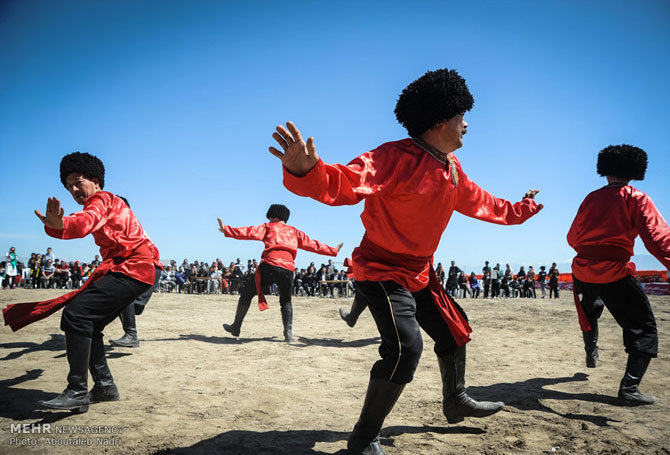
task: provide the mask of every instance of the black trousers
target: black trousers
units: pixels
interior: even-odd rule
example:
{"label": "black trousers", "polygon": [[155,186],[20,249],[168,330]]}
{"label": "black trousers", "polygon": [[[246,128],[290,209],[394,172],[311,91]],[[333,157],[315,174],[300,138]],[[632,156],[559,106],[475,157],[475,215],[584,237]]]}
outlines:
{"label": "black trousers", "polygon": [[[259,265],[261,277],[261,285],[264,293],[269,292],[270,285],[276,284],[279,289],[279,296],[280,306],[282,307],[291,305],[294,272],[280,267],[270,265],[264,262]],[[254,275],[250,275],[245,280],[244,285],[240,293],[238,305],[244,305],[249,306],[253,297],[257,295]]]}
{"label": "black trousers", "polygon": [[134,311],[136,315],[141,315],[143,312],[147,304],[157,287],[159,286],[161,274],[161,270],[158,266],[155,269],[155,275],[154,284],[145,291],[132,302],[134,306]]}
{"label": "black trousers", "polygon": [[76,296],[64,308],[61,319],[61,330],[74,332],[81,336],[92,338],[100,336],[105,326],[115,319],[125,308],[143,293],[152,286],[119,273],[113,272],[102,277]]}
{"label": "black trousers", "polygon": [[[372,314],[382,339],[379,351],[381,358],[372,367],[371,378],[386,379],[398,384],[405,384],[411,382],[423,350],[422,329],[435,341],[434,351],[439,355],[455,349],[457,345],[446,323],[436,308],[428,288],[412,293],[400,285],[392,281],[377,282],[369,281],[356,281],[356,298],[367,304]],[[457,305],[458,309],[465,316],[463,310]]]}
{"label": "black trousers", "polygon": [[626,353],[636,351],[649,354],[653,357],[657,357],[658,351],[658,338],[656,322],[649,300],[637,278],[629,276],[615,282],[602,284],[581,282],[573,276],[574,287],[586,315],[590,319],[598,319],[601,315],[605,305],[623,330],[623,339]]}

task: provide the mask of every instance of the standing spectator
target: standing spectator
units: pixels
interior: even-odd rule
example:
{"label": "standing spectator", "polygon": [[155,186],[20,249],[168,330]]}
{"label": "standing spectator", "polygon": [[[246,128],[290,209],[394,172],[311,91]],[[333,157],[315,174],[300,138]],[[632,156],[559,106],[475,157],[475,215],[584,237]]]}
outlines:
{"label": "standing spectator", "polygon": [[458,281],[459,274],[462,272],[460,268],[455,265],[455,261],[451,260],[451,265],[448,271],[447,281],[446,285],[446,289],[448,294],[453,297],[458,295],[459,284]]}
{"label": "standing spectator", "polygon": [[484,293],[483,298],[487,298],[489,294],[491,279],[491,269],[489,265],[489,261],[485,261],[485,265],[482,270],[483,278],[482,278],[484,290]]}
{"label": "standing spectator", "polygon": [[52,251],[52,248],[48,246],[46,254],[45,253],[42,257],[42,263],[45,264],[47,259],[50,259],[52,264],[54,263],[55,259],[55,257]]}
{"label": "standing spectator", "polygon": [[51,259],[46,259],[46,263],[42,269],[42,274],[40,280],[40,287],[45,288],[51,288],[54,284],[55,267],[53,265]]}
{"label": "standing spectator", "polygon": [[537,280],[540,286],[541,291],[542,295],[542,299],[546,299],[546,278],[547,274],[545,270],[545,266],[540,266],[540,271],[537,275]]}
{"label": "standing spectator", "polygon": [[97,268],[100,264],[101,263],[99,255],[96,254],[94,260],[91,261],[90,266],[92,269]]}
{"label": "standing spectator", "polygon": [[443,267],[441,262],[439,262],[436,269],[436,275],[438,279],[440,286],[444,287],[445,285],[445,271]]}
{"label": "standing spectator", "polygon": [[500,264],[497,263],[495,267],[491,271],[490,279],[491,285],[491,294],[493,299],[498,299],[500,292],[500,281],[501,277]]}
{"label": "standing spectator", "polygon": [[536,298],[535,285],[535,277],[536,275],[533,266],[531,265],[527,274],[525,284],[525,293],[527,297]]}
{"label": "standing spectator", "polygon": [[18,262],[16,252],[14,247],[10,247],[9,251],[6,254],[5,268],[5,272],[4,289],[15,289],[18,271]]}
{"label": "standing spectator", "polygon": [[557,300],[559,297],[559,272],[556,266],[556,263],[553,263],[550,269],[549,274],[549,298],[552,298],[552,293]]}

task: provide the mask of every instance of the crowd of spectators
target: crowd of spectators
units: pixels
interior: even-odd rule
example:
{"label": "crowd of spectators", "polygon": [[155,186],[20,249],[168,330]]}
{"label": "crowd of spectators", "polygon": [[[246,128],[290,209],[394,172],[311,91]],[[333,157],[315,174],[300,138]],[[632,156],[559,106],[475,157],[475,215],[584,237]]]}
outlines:
{"label": "crowd of spectators", "polygon": [[455,261],[451,261],[451,265],[446,273],[440,262],[435,270],[439,281],[450,296],[457,298],[480,298],[478,297],[495,299],[502,298],[537,298],[536,288],[540,290],[542,299],[547,298],[547,289],[549,289],[549,298],[559,298],[559,282],[560,272],[554,262],[548,272],[543,264],[537,273],[531,264],[526,271],[523,265],[515,274],[508,263],[502,271],[499,263],[491,268],[487,260],[479,276],[473,270],[469,275],[456,266]]}
{"label": "crowd of spectators", "polygon": [[[450,295],[456,298],[538,298],[538,291],[542,298],[559,298],[559,270],[554,262],[548,271],[543,264],[537,272],[531,264],[527,271],[523,265],[515,274],[508,263],[503,271],[499,263],[492,268],[486,260],[480,275],[472,271],[468,275],[452,261],[448,271],[439,262],[436,268],[437,279]],[[12,246],[5,256],[6,260],[0,263],[0,279],[3,289],[11,289],[21,286],[25,288],[44,288],[77,289],[86,281],[100,263],[99,255],[89,262],[71,261],[55,257],[51,247],[44,254],[32,253],[26,265],[17,259],[16,250]],[[185,259],[178,265],[174,259],[164,266],[157,291],[199,294],[238,294],[248,277],[255,274],[258,264],[257,259],[249,260],[244,265],[239,258],[225,266],[221,259],[217,258],[210,263],[196,260],[192,263]],[[307,268],[295,269],[293,292],[294,296],[310,296],[327,297],[350,296],[354,294],[354,285],[351,276],[344,270],[338,270],[331,259],[317,268],[313,261]],[[270,294],[276,294],[277,290],[273,284]]]}

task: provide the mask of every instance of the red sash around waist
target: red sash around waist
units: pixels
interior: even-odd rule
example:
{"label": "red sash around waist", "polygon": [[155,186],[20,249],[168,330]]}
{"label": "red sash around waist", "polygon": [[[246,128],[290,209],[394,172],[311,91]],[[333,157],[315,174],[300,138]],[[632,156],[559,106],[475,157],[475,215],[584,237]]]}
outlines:
{"label": "red sash around waist", "polygon": [[594,260],[599,260],[622,261],[628,262],[632,256],[625,248],[612,245],[584,245],[576,248],[578,258]]}
{"label": "red sash around waist", "polygon": [[418,257],[390,252],[372,243],[365,235],[359,247],[362,257],[373,259],[377,262],[383,262],[392,266],[396,266],[408,269],[417,276],[425,270],[427,263],[429,270],[429,288],[435,305],[448,327],[458,346],[464,346],[470,339],[469,335],[473,331],[465,318],[446,291],[439,283],[438,279],[433,267],[433,257]]}

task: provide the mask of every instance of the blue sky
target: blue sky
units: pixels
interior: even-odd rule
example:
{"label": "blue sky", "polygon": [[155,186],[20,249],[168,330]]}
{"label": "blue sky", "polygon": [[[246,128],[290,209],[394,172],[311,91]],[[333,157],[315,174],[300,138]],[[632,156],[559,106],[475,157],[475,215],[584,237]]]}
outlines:
{"label": "blue sky", "polygon": [[[0,5],[0,148],[4,191],[0,204],[0,251],[15,245],[21,258],[52,246],[59,257],[89,261],[98,250],[91,238],[64,242],[47,237],[32,210],[44,208],[48,196],[58,196],[69,213],[79,208],[59,182],[58,167],[61,156],[79,149],[99,156],[107,164],[106,190],[125,196],[165,259],[225,260],[259,258],[263,244],[227,239],[217,231],[217,216],[235,227],[260,224],[270,203],[283,203],[292,210],[290,223],[329,245],[345,242],[340,261],[358,244],[363,233],[359,217],[364,205],[332,208],[292,194],[282,187],[280,162],[267,152],[275,125],[292,119],[306,136],[315,136],[318,151],[325,162],[344,163],[384,142],[407,137],[392,112],[401,89],[428,70],[453,68],[466,78],[475,99],[464,147],[457,152],[465,171],[476,183],[500,197],[517,201],[529,188],[539,188],[544,210],[522,226],[500,227],[455,214],[436,253],[436,261],[456,260],[466,270],[480,270],[484,261],[538,266],[555,261],[567,266],[573,254],[564,237],[585,194],[605,184],[595,171],[596,152],[609,144],[630,143],[646,149],[650,163],[646,180],[634,184],[652,197],[663,215],[669,215],[670,136],[670,3],[663,1],[348,2],[306,1],[285,2],[223,1],[2,1]],[[635,259],[639,268],[662,268],[638,240]],[[328,259],[301,251],[296,262],[300,266]]]}

